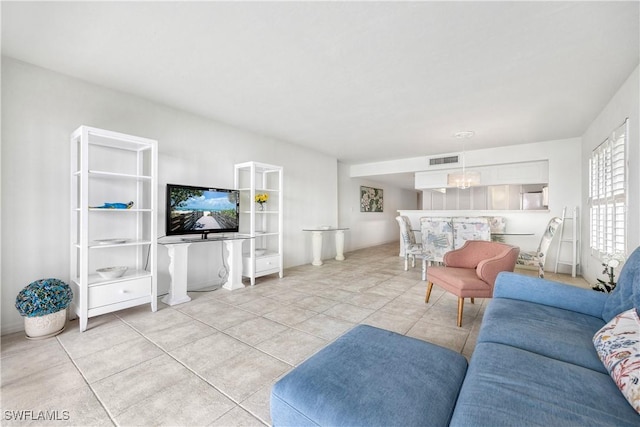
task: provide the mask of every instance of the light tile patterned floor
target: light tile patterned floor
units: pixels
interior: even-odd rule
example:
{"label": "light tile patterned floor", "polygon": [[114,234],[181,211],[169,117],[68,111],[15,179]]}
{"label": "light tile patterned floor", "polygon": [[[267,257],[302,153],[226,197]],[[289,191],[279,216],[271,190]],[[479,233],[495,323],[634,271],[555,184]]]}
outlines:
{"label": "light tile patterned floor", "polygon": [[[430,304],[424,304],[425,282],[421,281],[419,266],[405,273],[396,243],[350,252],[344,262],[330,260],[320,267],[308,265],[287,269],[283,279],[271,276],[257,280],[256,286],[234,291],[191,292],[192,302],[170,307],[160,303],[158,312],[150,313],[148,305],[90,319],[88,331],[79,333],[77,321],[68,323],[66,331],[54,338],[31,342],[21,333],[2,336],[2,425],[169,425],[256,426],[269,425],[269,390],[276,380],[333,340],[359,323],[369,324],[451,348],[470,358],[487,300],[477,299],[475,304],[466,303],[462,328],[455,327],[457,298],[434,287]],[[587,287],[586,281],[549,273],[548,278]],[[57,421],[36,419],[41,416],[54,417]],[[534,276],[535,271],[521,271]]]}

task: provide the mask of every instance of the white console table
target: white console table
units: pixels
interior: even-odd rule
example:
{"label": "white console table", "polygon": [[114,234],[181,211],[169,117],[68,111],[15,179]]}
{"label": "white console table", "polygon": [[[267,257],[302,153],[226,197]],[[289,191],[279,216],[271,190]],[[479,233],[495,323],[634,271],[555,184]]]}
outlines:
{"label": "white console table", "polygon": [[312,228],[307,228],[302,230],[312,232],[312,244],[313,258],[312,265],[319,266],[323,264],[321,257],[323,241],[323,233],[330,232],[335,232],[336,260],[341,261],[345,259],[344,254],[344,231],[349,229],[348,228],[330,227],[316,227]]}
{"label": "white console table", "polygon": [[158,240],[158,244],[165,246],[167,248],[170,259],[169,270],[171,280],[169,292],[162,300],[163,303],[170,305],[175,305],[187,302],[191,300],[187,293],[188,249],[191,244],[198,244],[218,242],[224,242],[228,255],[227,261],[229,266],[228,279],[221,288],[231,290],[243,288],[242,277],[242,241],[253,238],[251,236],[239,234],[232,235],[216,236],[205,238],[191,238],[185,237],[173,239],[174,238],[166,238]]}

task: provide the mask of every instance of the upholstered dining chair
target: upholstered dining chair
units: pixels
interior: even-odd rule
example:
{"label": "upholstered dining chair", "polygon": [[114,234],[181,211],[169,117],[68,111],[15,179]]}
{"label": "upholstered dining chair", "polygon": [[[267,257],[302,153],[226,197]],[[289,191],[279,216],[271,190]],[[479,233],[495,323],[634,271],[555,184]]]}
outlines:
{"label": "upholstered dining chair", "polygon": [[427,285],[425,303],[429,302],[432,289],[434,284],[457,296],[458,300],[457,327],[461,327],[463,315],[464,299],[469,297],[474,304],[474,298],[492,298],[495,280],[498,274],[503,271],[513,271],[515,266],[519,251],[517,247],[498,242],[467,240],[461,248],[447,252],[444,256],[444,266],[431,267],[426,271]]}
{"label": "upholstered dining chair", "polygon": [[404,258],[405,262],[404,269],[407,272],[409,259],[411,260],[412,267],[415,267],[415,261],[416,257],[423,258],[423,249],[422,244],[416,241],[415,234],[411,227],[410,219],[406,216],[397,216],[395,220],[399,223],[401,237],[404,245]]}
{"label": "upholstered dining chair", "polygon": [[488,217],[490,229],[491,236],[491,240],[499,242],[505,242],[503,234],[505,232],[507,219],[505,217],[497,216],[492,216]]}
{"label": "upholstered dining chair", "polygon": [[517,261],[517,265],[530,266],[538,267],[538,273],[540,278],[544,278],[544,267],[546,260],[546,255],[556,232],[562,223],[562,218],[554,217],[549,222],[542,237],[537,250],[520,252]]}
{"label": "upholstered dining chair", "polygon": [[425,256],[425,260],[429,262],[436,262],[441,263],[446,252],[454,249],[453,229],[451,217],[422,217],[420,220],[420,225],[423,251]]}
{"label": "upholstered dining chair", "polygon": [[491,230],[488,217],[454,217],[452,221],[454,240],[454,248],[457,249],[462,247],[467,240],[478,240],[491,241]]}
{"label": "upholstered dining chair", "polygon": [[491,233],[504,233],[506,228],[507,219],[505,217],[499,216],[492,216],[488,218]]}

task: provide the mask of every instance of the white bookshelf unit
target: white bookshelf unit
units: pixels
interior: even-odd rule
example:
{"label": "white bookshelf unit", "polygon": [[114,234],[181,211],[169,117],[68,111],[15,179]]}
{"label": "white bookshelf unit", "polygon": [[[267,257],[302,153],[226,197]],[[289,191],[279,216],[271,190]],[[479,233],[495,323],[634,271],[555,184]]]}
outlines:
{"label": "white bookshelf unit", "polygon": [[[157,220],[157,141],[81,125],[71,136],[71,225],[70,282],[74,295],[71,310],[79,319],[80,331],[86,331],[89,318],[134,306],[150,303],[152,312],[157,310],[156,224]],[[128,267],[123,276],[115,278],[103,278],[96,270],[109,267]],[[129,209],[104,208],[106,203],[125,203],[134,202]]]}
{"label": "white bookshelf unit", "polygon": [[[283,171],[282,167],[252,161],[235,165],[235,188],[240,191],[240,232],[255,237],[245,242],[243,249],[243,270],[242,275],[249,278],[253,287],[256,277],[277,273],[281,279],[283,274]],[[268,194],[269,198],[263,211],[255,201],[255,195],[264,193]]]}

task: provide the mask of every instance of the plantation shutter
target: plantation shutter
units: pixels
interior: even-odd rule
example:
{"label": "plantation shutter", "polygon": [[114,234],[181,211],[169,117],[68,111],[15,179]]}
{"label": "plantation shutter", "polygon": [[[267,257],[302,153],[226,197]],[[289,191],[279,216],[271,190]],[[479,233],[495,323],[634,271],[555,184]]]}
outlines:
{"label": "plantation shutter", "polygon": [[590,244],[592,251],[598,255],[619,253],[626,254],[625,238],[626,232],[626,145],[628,130],[628,119],[613,132],[610,137],[593,150],[590,160],[589,169],[590,236]]}

